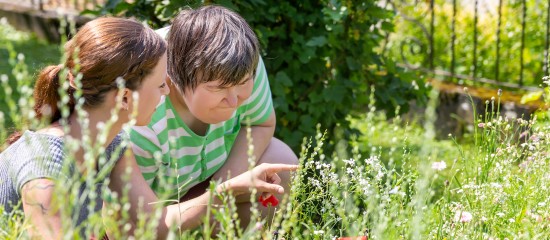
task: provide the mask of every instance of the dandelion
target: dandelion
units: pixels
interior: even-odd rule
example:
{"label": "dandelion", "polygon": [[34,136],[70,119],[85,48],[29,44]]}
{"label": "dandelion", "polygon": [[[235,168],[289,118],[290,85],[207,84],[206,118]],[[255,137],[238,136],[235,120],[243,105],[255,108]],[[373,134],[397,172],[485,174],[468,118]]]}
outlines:
{"label": "dandelion", "polygon": [[440,171],[446,168],[446,163],[443,161],[439,162],[436,162],[432,163],[432,169],[437,170],[435,171]]}
{"label": "dandelion", "polygon": [[471,213],[464,211],[460,211],[456,212],[454,220],[457,222],[466,223],[470,222],[472,219],[473,218]]}

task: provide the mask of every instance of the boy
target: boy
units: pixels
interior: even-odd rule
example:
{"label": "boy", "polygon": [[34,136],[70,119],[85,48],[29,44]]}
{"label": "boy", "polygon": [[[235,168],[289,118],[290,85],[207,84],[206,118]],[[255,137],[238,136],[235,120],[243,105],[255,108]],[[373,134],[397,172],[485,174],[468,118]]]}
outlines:
{"label": "boy", "polygon": [[[244,19],[237,14],[225,8],[217,6],[206,6],[195,10],[184,10],[174,20],[166,38],[168,42],[168,69],[170,94],[160,102],[149,126],[134,128],[131,133],[134,152],[141,171],[146,180],[158,195],[182,201],[191,199],[205,191],[209,184],[209,180],[227,179],[228,175],[236,176],[248,169],[248,145],[245,125],[250,122],[256,163],[280,163],[297,164],[297,157],[287,145],[273,137],[276,122],[268,80],[264,65],[259,55],[259,43],[254,33]],[[239,212],[249,212],[249,197],[237,199]],[[288,186],[290,177],[288,173],[280,173],[281,186]],[[167,29],[160,29],[159,34],[166,34]]]}

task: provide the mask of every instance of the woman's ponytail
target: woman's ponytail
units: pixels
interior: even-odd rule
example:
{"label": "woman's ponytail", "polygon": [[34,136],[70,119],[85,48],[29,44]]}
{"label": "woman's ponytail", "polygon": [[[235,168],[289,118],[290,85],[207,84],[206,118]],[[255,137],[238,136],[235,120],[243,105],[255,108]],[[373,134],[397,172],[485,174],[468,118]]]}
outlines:
{"label": "woman's ponytail", "polygon": [[[63,65],[58,65],[56,66],[48,66],[41,71],[35,84],[34,91],[34,97],[35,103],[34,110],[36,114],[36,118],[40,120],[47,119],[49,123],[53,123],[57,121],[61,118],[61,112],[58,105],[61,99],[59,94],[59,90],[61,87],[59,79],[60,79],[60,75],[64,67]],[[71,114],[74,109],[74,95],[73,97],[74,89],[70,86],[67,93],[70,98],[67,108],[68,106]],[[66,79],[71,80],[70,70]]]}
{"label": "woman's ponytail", "polygon": [[[61,112],[59,109],[58,104],[61,99],[59,92],[61,86],[59,81],[61,72],[64,67],[63,65],[52,65],[43,69],[40,73],[34,87],[34,94],[33,96],[35,101],[34,110],[36,114],[36,120],[46,120],[50,123],[53,123],[57,121],[61,118]],[[67,93],[70,98],[67,108],[68,106],[71,114],[74,110],[75,101],[73,95],[74,89],[70,86]],[[9,136],[6,142],[10,145],[19,139],[23,135],[19,132],[15,132]],[[71,79],[72,75],[69,73],[66,79]]]}

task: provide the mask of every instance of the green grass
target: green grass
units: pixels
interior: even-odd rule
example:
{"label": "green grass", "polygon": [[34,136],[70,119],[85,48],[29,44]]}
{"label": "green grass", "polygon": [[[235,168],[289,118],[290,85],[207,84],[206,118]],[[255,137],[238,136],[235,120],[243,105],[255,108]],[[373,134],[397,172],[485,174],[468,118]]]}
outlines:
{"label": "green grass", "polygon": [[[34,80],[40,69],[48,65],[58,64],[61,58],[61,53],[59,44],[51,44],[42,39],[38,39],[34,34],[18,31],[8,24],[6,20],[0,20],[0,75],[6,75],[10,86],[14,89],[13,94],[13,99],[18,99],[20,95],[19,91],[18,82],[27,82],[34,83]],[[9,109],[6,100],[6,93],[4,88],[0,93],[0,112],[7,113]],[[11,118],[7,118],[6,127],[12,127],[13,123]]]}

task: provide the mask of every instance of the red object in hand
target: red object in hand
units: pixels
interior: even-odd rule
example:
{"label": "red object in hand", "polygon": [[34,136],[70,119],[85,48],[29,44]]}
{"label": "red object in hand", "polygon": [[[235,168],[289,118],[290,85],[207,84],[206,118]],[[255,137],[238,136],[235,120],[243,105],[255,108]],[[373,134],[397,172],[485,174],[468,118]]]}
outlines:
{"label": "red object in hand", "polygon": [[263,199],[265,198],[261,195],[260,194],[259,201],[264,207],[268,207],[270,205],[274,207],[278,205],[279,202],[277,198],[273,195],[270,196],[270,197]]}

